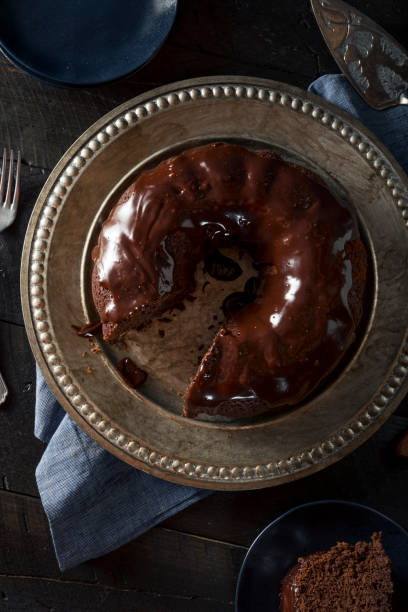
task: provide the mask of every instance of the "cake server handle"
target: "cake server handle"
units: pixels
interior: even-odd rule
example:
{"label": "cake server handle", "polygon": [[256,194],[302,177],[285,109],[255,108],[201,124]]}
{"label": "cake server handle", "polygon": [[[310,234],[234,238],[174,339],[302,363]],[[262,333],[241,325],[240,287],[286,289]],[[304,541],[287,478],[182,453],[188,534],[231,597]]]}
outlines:
{"label": "cake server handle", "polygon": [[375,109],[382,110],[400,104],[408,104],[408,51],[379,25],[362,13],[342,0],[310,0],[315,17],[324,39],[329,49],[342,72],[366,103]]}

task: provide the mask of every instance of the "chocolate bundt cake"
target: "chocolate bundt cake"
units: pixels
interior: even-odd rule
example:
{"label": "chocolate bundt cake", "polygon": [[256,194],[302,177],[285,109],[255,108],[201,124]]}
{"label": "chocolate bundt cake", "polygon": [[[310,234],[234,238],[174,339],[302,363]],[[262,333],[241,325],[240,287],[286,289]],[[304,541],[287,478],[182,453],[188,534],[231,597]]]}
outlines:
{"label": "chocolate bundt cake", "polygon": [[194,288],[194,274],[197,263],[215,249],[232,246],[248,251],[259,273],[253,300],[237,310],[231,309],[186,392],[184,414],[191,417],[203,413],[240,417],[253,415],[271,408],[299,403],[332,371],[352,342],[362,313],[362,297],[366,273],[366,251],[360,239],[354,214],[347,205],[336,200],[319,177],[305,168],[284,161],[271,151],[251,151],[233,144],[215,143],[185,151],[142,173],[121,197],[103,225],[93,255],[94,264],[92,280],[93,298],[103,326],[104,340],[114,341],[131,328],[138,327],[182,301]]}
{"label": "chocolate bundt cake", "polygon": [[380,533],[373,533],[370,542],[357,542],[354,546],[340,541],[327,552],[317,553],[299,559],[297,564],[291,569],[282,582],[281,599],[281,612],[331,612],[335,611],[354,612],[391,612],[391,603],[393,588],[391,573],[391,563],[382,545]]}

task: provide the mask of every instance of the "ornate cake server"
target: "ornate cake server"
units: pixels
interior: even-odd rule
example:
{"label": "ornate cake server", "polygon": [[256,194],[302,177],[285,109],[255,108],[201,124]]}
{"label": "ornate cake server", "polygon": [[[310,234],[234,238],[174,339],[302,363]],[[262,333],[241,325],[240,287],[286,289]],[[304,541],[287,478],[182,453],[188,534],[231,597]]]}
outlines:
{"label": "ornate cake server", "polygon": [[369,18],[342,0],[311,0],[312,9],[325,41],[339,67],[353,86],[367,103],[375,109],[380,110],[400,104],[408,104],[408,55],[404,48],[390,35],[382,28]]}

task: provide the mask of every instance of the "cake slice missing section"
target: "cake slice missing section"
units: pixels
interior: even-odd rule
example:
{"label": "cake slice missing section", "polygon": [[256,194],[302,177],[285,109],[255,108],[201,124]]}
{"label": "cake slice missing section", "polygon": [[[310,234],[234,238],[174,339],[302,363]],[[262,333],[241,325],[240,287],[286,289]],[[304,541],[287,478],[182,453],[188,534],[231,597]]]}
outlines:
{"label": "cake slice missing section", "polygon": [[315,553],[298,559],[298,563],[291,569],[282,582],[281,599],[281,612],[331,612],[335,611],[354,612],[390,612],[393,589],[391,574],[391,562],[383,547],[380,533],[373,533],[369,542],[360,541],[353,545],[340,541],[328,551]]}

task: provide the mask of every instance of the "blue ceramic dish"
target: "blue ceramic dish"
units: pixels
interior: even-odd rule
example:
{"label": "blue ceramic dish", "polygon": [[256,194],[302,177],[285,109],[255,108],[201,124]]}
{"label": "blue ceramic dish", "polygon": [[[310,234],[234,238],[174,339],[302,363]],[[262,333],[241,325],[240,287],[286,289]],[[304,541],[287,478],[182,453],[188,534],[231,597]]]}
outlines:
{"label": "blue ceramic dish", "polygon": [[376,531],[382,531],[382,543],[391,560],[394,591],[393,612],[407,612],[408,606],[408,533],[393,521],[375,510],[355,503],[328,500],[298,506],[284,514],[264,529],[251,546],[245,558],[239,575],[236,595],[235,612],[279,612],[281,583],[287,572],[297,561],[298,557],[326,550],[340,541],[354,543],[359,540],[369,540],[372,533]]}
{"label": "blue ceramic dish", "polygon": [[35,77],[52,84],[71,87],[82,87],[111,82],[128,76],[152,59],[164,42],[174,22],[177,8],[177,0],[67,0],[63,2],[48,0],[37,2],[30,0],[2,0],[2,18],[0,22],[0,49],[9,60],[22,70]]}

